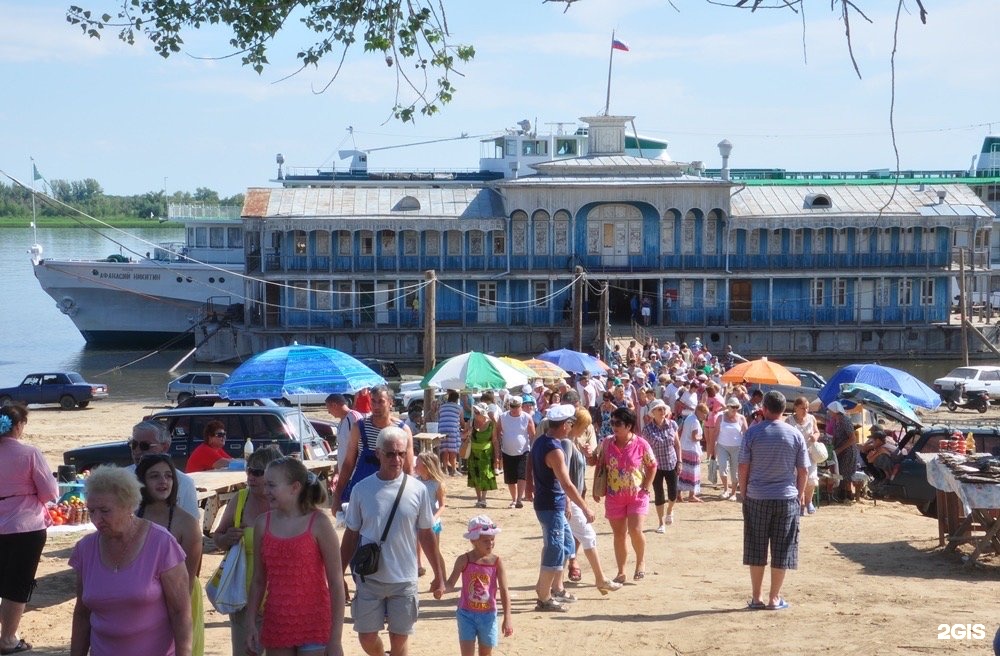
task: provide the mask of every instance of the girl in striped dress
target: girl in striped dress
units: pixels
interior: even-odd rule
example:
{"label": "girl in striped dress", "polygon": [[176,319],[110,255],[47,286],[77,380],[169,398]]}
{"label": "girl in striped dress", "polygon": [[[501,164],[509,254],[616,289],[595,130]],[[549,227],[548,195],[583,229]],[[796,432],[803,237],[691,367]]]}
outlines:
{"label": "girl in striped dress", "polygon": [[438,430],[446,436],[441,443],[439,449],[443,470],[450,476],[455,476],[457,472],[457,456],[460,447],[463,421],[462,420],[462,409],[459,403],[459,392],[449,389],[446,402],[441,405],[438,414]]}

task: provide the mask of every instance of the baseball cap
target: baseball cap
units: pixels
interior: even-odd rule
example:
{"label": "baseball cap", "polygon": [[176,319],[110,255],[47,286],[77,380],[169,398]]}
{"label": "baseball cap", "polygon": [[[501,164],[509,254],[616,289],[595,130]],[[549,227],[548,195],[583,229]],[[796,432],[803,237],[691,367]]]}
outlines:
{"label": "baseball cap", "polygon": [[508,400],[508,404],[512,406],[520,406],[522,402],[521,397],[516,395],[511,395]]}
{"label": "baseball cap", "polygon": [[483,536],[496,536],[501,530],[487,515],[478,515],[469,520],[467,527],[467,532],[463,535],[464,539],[475,540]]}
{"label": "baseball cap", "polygon": [[842,414],[845,414],[845,408],[840,402],[835,400],[836,401],[831,402],[827,407],[830,411]]}
{"label": "baseball cap", "polygon": [[535,405],[535,399],[530,395],[525,395],[522,400],[523,404],[528,405]]}
{"label": "baseball cap", "polygon": [[573,405],[569,404],[558,404],[549,408],[546,414],[546,418],[551,422],[562,422],[575,417],[575,409]]}

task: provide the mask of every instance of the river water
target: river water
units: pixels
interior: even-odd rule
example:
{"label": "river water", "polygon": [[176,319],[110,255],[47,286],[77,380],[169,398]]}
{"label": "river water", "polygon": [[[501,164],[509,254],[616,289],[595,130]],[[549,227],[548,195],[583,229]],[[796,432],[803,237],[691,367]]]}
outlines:
{"label": "river water", "polygon": [[[89,349],[69,318],[59,312],[53,300],[41,290],[33,274],[28,250],[34,241],[30,228],[0,228],[0,278],[3,282],[0,298],[0,387],[15,385],[28,373],[45,370],[77,370],[89,381],[109,384],[112,398],[120,400],[151,401],[162,399],[167,382],[180,373],[198,366],[190,359],[174,375],[168,371],[185,353],[175,350],[151,354],[147,351]],[[37,239],[44,249],[43,256],[59,259],[80,259],[103,258],[120,251],[120,246],[95,231],[83,228],[38,229]],[[149,242],[182,241],[184,231],[176,229],[132,229],[127,232],[107,231],[115,240],[139,253],[151,251]],[[958,361],[925,360],[916,359],[883,363],[908,371],[928,383],[958,365]],[[797,362],[790,360],[785,363],[813,369],[828,377],[841,365],[851,361]],[[226,367],[211,365],[212,370],[229,371]]]}

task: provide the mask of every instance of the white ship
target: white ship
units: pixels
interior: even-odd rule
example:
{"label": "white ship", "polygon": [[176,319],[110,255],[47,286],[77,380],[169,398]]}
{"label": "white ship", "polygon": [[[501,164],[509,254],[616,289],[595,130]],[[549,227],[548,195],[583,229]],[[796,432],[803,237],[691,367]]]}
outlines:
{"label": "white ship", "polygon": [[231,319],[242,319],[244,255],[240,208],[192,205],[170,205],[169,220],[183,222],[186,230],[185,242],[158,244],[142,257],[111,256],[102,260],[60,260],[43,257],[39,245],[31,248],[34,273],[44,291],[54,299],[59,309],[70,318],[90,345],[121,348],[140,347],[144,348],[192,346],[205,335]]}

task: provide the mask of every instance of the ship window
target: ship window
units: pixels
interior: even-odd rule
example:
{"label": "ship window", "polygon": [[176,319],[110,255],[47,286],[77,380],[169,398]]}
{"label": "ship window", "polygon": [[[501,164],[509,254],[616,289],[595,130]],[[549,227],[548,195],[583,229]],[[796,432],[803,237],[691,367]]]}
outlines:
{"label": "ship window", "polygon": [[912,280],[905,278],[899,280],[898,297],[898,306],[908,306],[912,305]]}
{"label": "ship window", "polygon": [[425,254],[428,256],[440,256],[441,239],[440,232],[432,230],[424,232],[425,248]]}
{"label": "ship window", "polygon": [[847,305],[847,281],[844,279],[836,279],[835,303],[836,305],[842,307]]}
{"label": "ship window", "polygon": [[524,140],[522,143],[521,155],[526,156],[547,155],[547,142],[543,140]]}
{"label": "ship window", "polygon": [[314,307],[318,310],[332,310],[332,296],[330,292],[331,284],[329,281],[314,281],[313,286],[315,296]]}
{"label": "ship window", "polygon": [[315,251],[317,255],[328,255],[330,252],[330,232],[323,230],[314,231],[315,247]]}
{"label": "ship window", "polygon": [[492,234],[492,254],[495,256],[501,256],[506,254],[506,234],[502,231],[494,231]]}
{"label": "ship window", "polygon": [[808,194],[805,198],[805,208],[832,208],[832,201],[828,195],[820,193],[821,194]]}
{"label": "ship window", "polygon": [[560,139],[556,138],[556,154],[560,156],[575,156],[578,154],[577,141],[574,139]]}
{"label": "ship window", "polygon": [[418,234],[414,231],[403,231],[403,249],[404,255],[409,256],[417,255],[418,250],[417,246],[418,238]]}
{"label": "ship window", "polygon": [[207,247],[208,243],[208,233],[207,228],[203,227],[195,228],[195,247],[202,248]]}
{"label": "ship window", "polygon": [[533,289],[534,305],[538,307],[546,307],[548,304],[548,281],[535,281],[533,284]]}
{"label": "ship window", "polygon": [[458,256],[462,255],[462,232],[455,230],[449,230],[447,233],[447,255],[452,256]]}
{"label": "ship window", "polygon": [[303,280],[299,281],[293,281],[290,283],[292,287],[293,307],[297,309],[308,309],[308,283]]}
{"label": "ship window", "polygon": [[294,255],[305,255],[307,251],[307,242],[306,233],[303,231],[294,231],[293,235],[294,251]]}
{"label": "ship window", "polygon": [[396,233],[390,230],[382,231],[381,238],[381,254],[387,257],[396,256]]}
{"label": "ship window", "polygon": [[338,249],[338,253],[342,256],[351,256],[352,252],[351,236],[351,232],[347,231],[337,231]]}
{"label": "ship window", "polygon": [[369,256],[373,254],[373,235],[371,231],[361,231],[360,236],[360,254]]}
{"label": "ship window", "polygon": [[921,306],[932,306],[935,302],[935,287],[933,278],[924,278],[921,282]]}
{"label": "ship window", "polygon": [[224,228],[220,227],[213,227],[209,229],[209,244],[211,248],[224,248],[225,246],[224,240],[225,236]]}
{"label": "ship window", "polygon": [[494,282],[480,282],[478,285],[477,295],[479,307],[495,307],[497,304],[497,284]]}
{"label": "ship window", "polygon": [[812,307],[821,307],[824,305],[825,285],[825,281],[821,279],[812,279],[812,288],[810,298],[810,303]]}
{"label": "ship window", "polygon": [[231,227],[227,229],[228,235],[228,247],[231,248],[238,249],[243,248],[243,233],[242,228],[236,227]]}
{"label": "ship window", "polygon": [[473,256],[480,256],[484,255],[484,236],[482,231],[474,231],[469,232],[469,254]]}
{"label": "ship window", "polygon": [[412,196],[405,196],[397,203],[394,209],[397,211],[409,211],[420,210],[421,206],[419,200]]}

